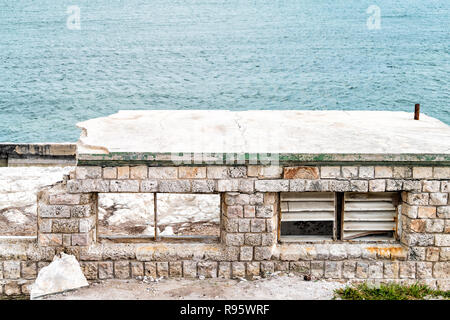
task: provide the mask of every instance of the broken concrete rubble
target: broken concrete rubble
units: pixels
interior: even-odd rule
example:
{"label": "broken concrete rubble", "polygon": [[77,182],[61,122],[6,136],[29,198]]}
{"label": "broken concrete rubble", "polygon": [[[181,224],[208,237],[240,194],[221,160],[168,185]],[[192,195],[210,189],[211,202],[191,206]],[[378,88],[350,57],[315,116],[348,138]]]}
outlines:
{"label": "broken concrete rubble", "polygon": [[61,253],[61,257],[55,256],[52,263],[41,269],[34,284],[31,289],[31,298],[32,300],[46,295],[53,294],[84,287],[89,285],[81,269],[80,265],[74,256]]}

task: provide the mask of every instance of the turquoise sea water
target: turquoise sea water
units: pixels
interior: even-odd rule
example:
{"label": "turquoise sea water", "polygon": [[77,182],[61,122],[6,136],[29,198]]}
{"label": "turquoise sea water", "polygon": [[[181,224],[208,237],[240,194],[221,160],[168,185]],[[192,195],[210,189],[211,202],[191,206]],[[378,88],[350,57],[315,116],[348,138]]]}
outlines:
{"label": "turquoise sea water", "polygon": [[[87,119],[111,114],[121,109],[307,109],[378,110],[413,111],[415,103],[421,103],[423,112],[450,125],[450,27],[450,0],[433,1],[351,0],[342,1],[320,0],[191,0],[160,0],[150,1],[128,0],[39,0],[0,0],[0,142],[51,142],[74,141],[80,136],[75,123]],[[381,11],[381,30],[369,30],[365,22],[370,15],[366,11],[370,5],[377,5]],[[80,9],[80,30],[70,30],[66,25],[69,5],[77,5]]]}

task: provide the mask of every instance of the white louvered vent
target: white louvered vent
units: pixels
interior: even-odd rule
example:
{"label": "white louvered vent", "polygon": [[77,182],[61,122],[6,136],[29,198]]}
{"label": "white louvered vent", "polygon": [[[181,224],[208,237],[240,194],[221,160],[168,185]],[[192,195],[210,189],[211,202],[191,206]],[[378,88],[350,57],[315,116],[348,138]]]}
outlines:
{"label": "white louvered vent", "polygon": [[393,239],[396,232],[397,220],[397,213],[398,193],[345,193],[344,198],[342,234],[342,240],[356,239],[361,240],[368,240],[372,237],[375,239],[384,239],[388,238]]}
{"label": "white louvered vent", "polygon": [[281,226],[280,234],[282,239],[288,241],[324,239],[330,239],[334,237],[335,231],[335,194],[330,192],[309,192],[293,193],[281,193]]}

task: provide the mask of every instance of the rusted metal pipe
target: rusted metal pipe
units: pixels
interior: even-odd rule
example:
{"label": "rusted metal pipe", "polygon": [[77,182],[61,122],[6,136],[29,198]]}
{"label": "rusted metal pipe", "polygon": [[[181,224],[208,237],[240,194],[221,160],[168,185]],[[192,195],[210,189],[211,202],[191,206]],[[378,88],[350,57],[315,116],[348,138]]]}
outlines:
{"label": "rusted metal pipe", "polygon": [[415,104],[415,109],[414,120],[419,120],[420,116],[420,104]]}

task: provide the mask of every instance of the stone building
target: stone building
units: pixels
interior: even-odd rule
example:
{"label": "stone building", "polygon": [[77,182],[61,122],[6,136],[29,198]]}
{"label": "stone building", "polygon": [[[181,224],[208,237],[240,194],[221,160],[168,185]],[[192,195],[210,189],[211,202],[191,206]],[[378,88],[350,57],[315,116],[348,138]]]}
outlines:
{"label": "stone building", "polygon": [[[277,271],[328,279],[349,279],[353,281],[374,281],[423,282],[447,291],[450,285],[450,127],[435,119],[425,116],[416,122],[410,114],[402,112],[286,111],[123,111],[109,117],[90,120],[80,124],[82,134],[77,144],[76,165],[59,183],[40,188],[37,194],[37,231],[34,237],[0,237],[0,293],[9,295],[27,292],[39,269],[49,263],[55,254],[62,251],[76,255],[88,280],[115,278],[126,279],[139,276],[166,277],[242,277],[263,276]],[[147,233],[131,234],[101,231],[108,227],[99,217],[99,199],[107,194],[122,195],[146,194],[151,200]],[[207,204],[219,209],[205,213],[205,219],[196,219],[195,214],[183,215],[183,202],[177,204],[178,211],[167,205],[167,197],[174,194],[188,196],[211,195]]]}

